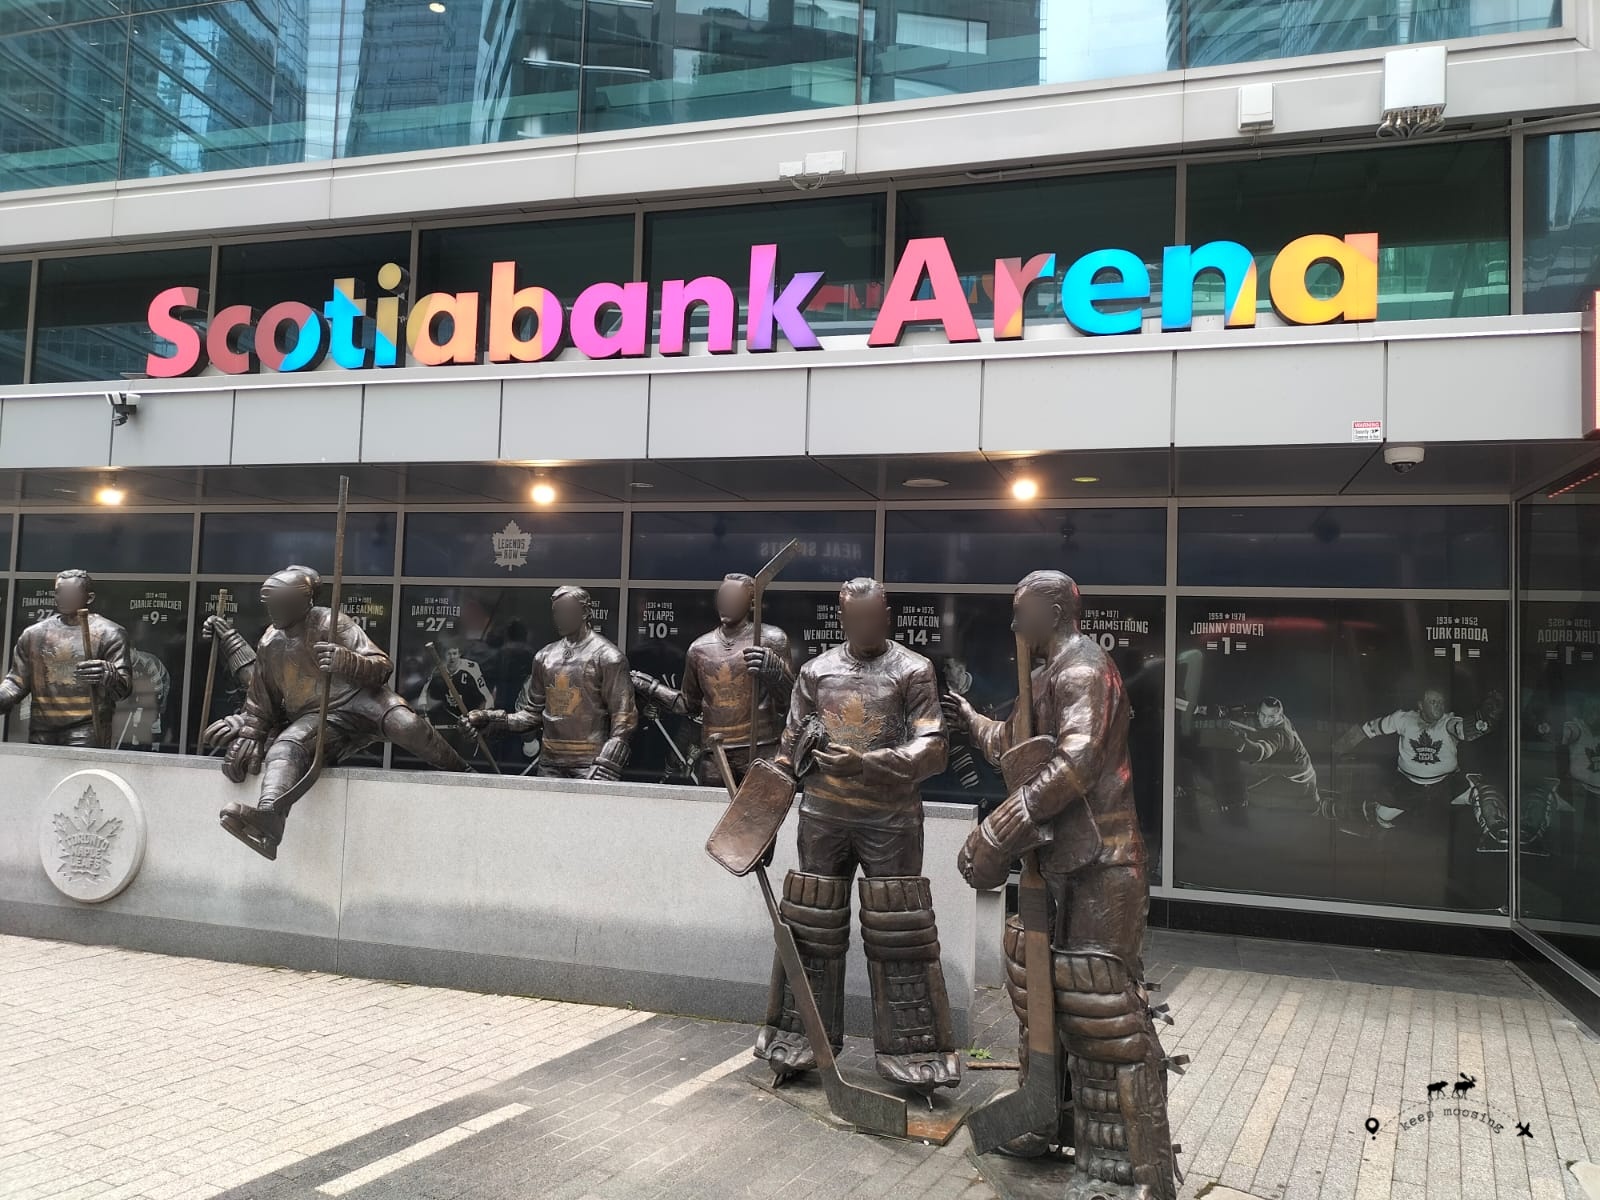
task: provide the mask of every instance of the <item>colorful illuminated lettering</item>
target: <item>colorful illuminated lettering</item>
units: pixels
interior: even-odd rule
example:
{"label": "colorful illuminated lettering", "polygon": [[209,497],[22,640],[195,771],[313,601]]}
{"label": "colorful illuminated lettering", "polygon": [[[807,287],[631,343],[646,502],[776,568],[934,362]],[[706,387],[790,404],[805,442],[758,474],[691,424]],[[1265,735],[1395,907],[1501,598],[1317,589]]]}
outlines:
{"label": "colorful illuminated lettering", "polygon": [[[874,347],[898,345],[907,324],[916,322],[939,322],[947,340],[953,343],[975,342],[980,338],[945,238],[920,238],[909,240],[896,267],[877,319],[868,338],[868,345]],[[925,275],[932,293],[929,299],[916,299]]]}
{"label": "colorful illuminated lettering", "polygon": [[[477,331],[480,296],[475,292],[456,293],[432,293],[419,299],[407,324],[407,340],[411,358],[424,365],[435,366],[450,363],[470,364],[477,361]],[[435,340],[436,326],[441,318],[448,318],[450,325],[449,339],[441,344]]]}
{"label": "colorful illuminated lettering", "polygon": [[152,334],[174,344],[174,351],[170,356],[152,352],[147,355],[146,374],[153,378],[176,378],[198,371],[204,364],[200,334],[194,327],[178,315],[179,310],[196,311],[200,309],[200,292],[195,287],[173,287],[160,292],[152,301],[147,314],[148,323]]}
{"label": "colorful illuminated lettering", "polygon": [[[1336,320],[1367,321],[1377,318],[1378,278],[1377,273],[1378,235],[1374,233],[1350,234],[1342,240],[1326,234],[1309,235],[1290,242],[1278,254],[1269,274],[1269,291],[1273,307],[1282,319],[1297,324],[1325,324]],[[1342,275],[1337,293],[1325,299],[1312,296],[1306,286],[1306,275],[1312,266],[1323,261],[1335,265]]]}
{"label": "colorful illuminated lettering", "polygon": [[778,249],[774,243],[751,247],[749,280],[746,349],[751,352],[772,352],[776,346],[776,333],[779,328],[795,350],[820,349],[820,343],[803,314],[803,310],[822,283],[824,272],[803,272],[794,274],[780,293],[777,289]]}
{"label": "colorful illuminated lettering", "polygon": [[[649,287],[644,281],[624,284],[596,283],[583,290],[573,303],[569,321],[571,336],[576,347],[589,358],[598,360],[614,357],[640,357],[647,353],[649,322]],[[615,309],[621,318],[615,329],[606,334],[599,327],[600,313]]]}
{"label": "colorful illuminated lettering", "polygon": [[1212,241],[1195,248],[1187,246],[1168,246],[1163,253],[1161,327],[1165,331],[1188,330],[1193,324],[1193,295],[1196,278],[1207,270],[1221,274],[1224,286],[1225,328],[1251,327],[1256,324],[1257,276],[1256,265],[1250,251],[1238,242]]}
{"label": "colorful illuminated lettering", "polygon": [[1056,271],[1056,254],[1040,254],[1029,259],[1025,265],[1017,258],[996,260],[993,280],[994,328],[995,340],[1021,339],[1023,333],[1024,308],[1027,294],[1033,284],[1044,278],[1053,277]]}
{"label": "colorful illuminated lettering", "polygon": [[[1142,309],[1136,306],[1108,313],[1096,308],[1099,303],[1150,298],[1149,270],[1138,256],[1127,250],[1107,249],[1084,255],[1069,267],[1062,285],[1062,306],[1065,317],[1073,326],[1085,334],[1104,335],[1137,332],[1142,326]],[[1100,279],[1104,272],[1114,273],[1114,279]]]}
{"label": "colorful illuminated lettering", "polygon": [[[721,277],[592,283],[566,309],[554,293],[539,285],[517,286],[518,264],[505,260],[492,265],[486,313],[480,292],[432,293],[405,307],[409,279],[398,263],[386,263],[377,271],[378,296],[369,302],[355,277],[336,278],[320,310],[298,301],[279,302],[258,316],[243,304],[223,308],[206,323],[200,291],[193,287],[171,287],[154,296],[146,314],[151,334],[171,345],[146,356],[147,375],[160,379],[192,374],[210,365],[223,375],[314,370],[328,357],[340,369],[399,366],[408,359],[422,365],[541,362],[558,356],[569,341],[589,359],[633,358],[651,354],[652,315],[656,317],[655,353],[673,357],[689,352],[691,316],[704,309],[708,353],[731,354],[738,348],[739,300],[735,286]],[[1080,332],[1094,337],[1140,331],[1152,289],[1150,270],[1140,256],[1126,249],[1106,248],[1083,255],[1061,273],[1056,253],[994,260],[994,274],[960,276],[945,238],[909,239],[886,289],[876,283],[823,286],[823,271],[794,272],[780,285],[777,245],[751,246],[744,349],[755,354],[775,350],[780,336],[797,350],[821,348],[805,313],[841,304],[854,309],[882,302],[866,342],[871,347],[894,346],[912,324],[936,325],[951,344],[980,340],[972,308],[992,296],[994,341],[1023,338],[1029,292],[1044,281],[1059,280],[1061,315]],[[1267,288],[1275,310],[1287,323],[1308,324],[1376,319],[1378,295],[1378,236],[1365,233],[1337,237],[1318,233],[1295,239],[1278,251]],[[1192,328],[1196,281],[1211,273],[1222,281],[1224,326],[1246,328],[1257,323],[1258,273],[1251,250],[1236,241],[1164,248],[1159,324],[1164,332]],[[1337,267],[1340,283],[1332,296],[1312,296],[1306,277],[1319,262]]]}
{"label": "colorful illuminated lettering", "polygon": [[707,350],[713,354],[732,353],[735,348],[735,333],[738,306],[731,288],[725,280],[711,276],[702,276],[690,281],[670,280],[661,284],[660,323],[657,348],[664,357],[687,354],[687,329],[689,312],[695,305],[703,305],[707,311]]}
{"label": "colorful illuminated lettering", "polygon": [[[560,302],[553,293],[541,287],[515,288],[516,263],[507,261],[493,264],[488,332],[488,358],[490,362],[533,362],[548,358],[560,350],[563,338],[564,313]],[[517,333],[518,320],[524,316],[533,325],[531,334],[524,338]]]}

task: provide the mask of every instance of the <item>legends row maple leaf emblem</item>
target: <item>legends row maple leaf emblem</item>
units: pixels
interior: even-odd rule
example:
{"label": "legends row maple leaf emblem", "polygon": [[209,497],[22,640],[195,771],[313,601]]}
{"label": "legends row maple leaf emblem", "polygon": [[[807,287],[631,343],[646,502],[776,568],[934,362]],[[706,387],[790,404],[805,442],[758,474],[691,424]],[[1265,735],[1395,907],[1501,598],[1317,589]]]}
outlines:
{"label": "legends row maple leaf emblem", "polygon": [[89,786],[74,807],[71,815],[59,812],[52,817],[61,861],[59,869],[66,879],[99,880],[107,875],[111,848],[122,828],[122,818],[105,818],[93,787]]}

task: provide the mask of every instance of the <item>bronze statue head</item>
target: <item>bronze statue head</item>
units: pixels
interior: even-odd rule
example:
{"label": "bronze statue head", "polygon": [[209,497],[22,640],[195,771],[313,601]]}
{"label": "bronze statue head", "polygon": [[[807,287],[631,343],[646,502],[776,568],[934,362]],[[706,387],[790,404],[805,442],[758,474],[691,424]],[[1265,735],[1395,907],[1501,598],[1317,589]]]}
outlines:
{"label": "bronze statue head", "polygon": [[321,581],[319,573],[306,566],[292,565],[268,577],[262,585],[260,596],[272,625],[280,629],[289,628],[304,620],[314,603]]}
{"label": "bronze statue head", "polygon": [[90,607],[94,601],[93,580],[86,571],[79,569],[69,569],[59,573],[55,580],[55,600],[57,611],[63,615],[74,616],[80,611]]}
{"label": "bronze statue head", "polygon": [[850,652],[861,657],[875,656],[884,650],[889,639],[890,623],[887,595],[881,582],[868,577],[857,577],[845,583],[839,592],[840,620]]}
{"label": "bronze statue head", "polygon": [[1056,637],[1078,632],[1082,601],[1076,583],[1062,571],[1041,570],[1030,573],[1019,582],[1014,592],[1012,628],[1037,653],[1045,652]]}
{"label": "bronze statue head", "polygon": [[718,616],[725,625],[736,625],[750,615],[754,596],[754,582],[751,576],[741,573],[731,573],[726,575],[717,590],[715,604]]}
{"label": "bronze statue head", "polygon": [[585,589],[572,585],[566,585],[556,589],[552,596],[552,617],[558,635],[565,638],[573,638],[588,628],[592,609],[592,599]]}

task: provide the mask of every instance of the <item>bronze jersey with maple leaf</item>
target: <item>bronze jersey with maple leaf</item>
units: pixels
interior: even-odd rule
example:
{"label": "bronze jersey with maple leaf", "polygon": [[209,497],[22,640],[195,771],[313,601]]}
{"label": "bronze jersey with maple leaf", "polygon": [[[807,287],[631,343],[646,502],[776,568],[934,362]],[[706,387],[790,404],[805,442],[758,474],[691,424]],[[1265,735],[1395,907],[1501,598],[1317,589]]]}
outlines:
{"label": "bronze jersey with maple leaf", "polygon": [[[132,693],[132,674],[125,631],[112,620],[92,612],[89,617],[89,656],[84,654],[84,640],[77,618],[55,613],[31,625],[21,633],[12,655],[10,671],[0,686],[0,695],[13,704],[25,696],[31,696],[29,731],[58,731],[89,724],[94,720],[94,703],[97,699],[103,721],[111,717],[118,701]],[[111,666],[106,683],[94,689],[76,679],[76,666],[87,657],[103,659]]]}
{"label": "bronze jersey with maple leaf", "polygon": [[789,759],[807,717],[819,715],[833,745],[849,747],[863,754],[863,772],[848,776],[833,775],[820,765],[805,777],[801,813],[827,820],[877,828],[911,828],[923,821],[919,783],[945,769],[947,744],[935,670],[929,660],[893,640],[876,658],[858,659],[842,643],[801,666],[781,744],[781,756]]}
{"label": "bronze jersey with maple leaf", "polygon": [[638,723],[638,714],[628,664],[622,652],[606,638],[592,631],[576,640],[562,638],[542,648],[535,656],[525,698],[506,723],[512,733],[526,733],[542,727],[541,763],[547,767],[580,768],[592,765],[610,737],[630,739]]}
{"label": "bronze jersey with maple leaf", "polygon": [[[1060,877],[1088,866],[1125,866],[1145,863],[1146,853],[1134,802],[1128,744],[1130,709],[1119,669],[1091,637],[1078,632],[1065,640],[1052,659],[1032,673],[1033,726],[1037,734],[1054,738],[1057,749],[1046,765],[1007,801],[1019,800],[1030,828],[1023,849],[1038,848],[1040,869],[1048,876]],[[1016,742],[1015,716],[1004,722],[979,717],[973,722],[972,739],[995,765]]]}
{"label": "bronze jersey with maple leaf", "polygon": [[[747,620],[730,640],[719,627],[696,639],[689,648],[681,693],[681,712],[702,717],[702,739],[707,743],[719,733],[726,748],[741,749],[749,747],[752,688],[758,686],[756,677],[749,672],[743,654],[753,643],[752,626]],[[760,746],[778,743],[793,684],[790,643],[784,630],[763,623],[761,645],[775,654],[784,672],[779,687],[762,686],[755,745]]]}
{"label": "bronze jersey with maple leaf", "polygon": [[334,673],[330,690],[329,721],[350,727],[352,718],[368,733],[368,723],[380,722],[390,708],[404,704],[402,697],[384,685],[392,672],[392,661],[348,614],[340,613],[336,637],[329,637],[331,610],[324,606],[312,607],[302,623],[290,630],[269,626],[257,645],[255,669],[250,677],[242,710],[249,734],[265,738],[299,718],[319,712],[325,677],[318,664],[315,645],[329,640],[355,654],[355,674]]}

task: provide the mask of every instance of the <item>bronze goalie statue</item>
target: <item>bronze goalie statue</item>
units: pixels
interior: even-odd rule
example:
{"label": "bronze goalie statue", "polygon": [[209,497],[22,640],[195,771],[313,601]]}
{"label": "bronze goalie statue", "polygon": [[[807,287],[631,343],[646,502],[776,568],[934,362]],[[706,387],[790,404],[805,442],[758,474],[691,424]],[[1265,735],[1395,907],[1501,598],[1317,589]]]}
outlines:
{"label": "bronze goalie statue", "polygon": [[[777,766],[805,779],[798,831],[799,868],[784,879],[781,913],[795,936],[833,1051],[842,1045],[845,972],[853,887],[858,867],[862,938],[871,983],[877,1072],[885,1078],[922,1092],[959,1085],[962,1068],[953,1033],[929,881],[923,874],[923,812],[919,785],[945,768],[947,745],[934,668],[927,659],[891,639],[887,596],[877,580],[857,577],[840,591],[840,617],[846,641],[802,665],[794,690]],[[818,1062],[784,971],[775,968],[767,1022],[758,1035],[754,1052],[780,1077],[817,1068]]]}
{"label": "bronze goalie statue", "polygon": [[[1021,1088],[986,1107],[1010,1111],[1011,1127],[980,1108],[968,1119],[977,1150],[1003,1147],[1021,1155],[1045,1153],[1051,1143],[1075,1145],[1074,1200],[1173,1200],[1177,1190],[1166,1103],[1166,1072],[1184,1061],[1165,1058],[1153,1022],[1165,1009],[1151,1009],[1142,975],[1141,951],[1148,910],[1146,852],[1136,817],[1128,748],[1129,705],[1119,672],[1097,643],[1079,630],[1080,598],[1075,582],[1058,571],[1037,571],[1024,578],[1013,593],[1021,691],[1013,718],[1004,723],[980,716],[958,695],[943,701],[952,728],[964,730],[1005,777],[1009,795],[971,834],[957,864],[971,885],[983,889],[1003,885],[1019,855],[1025,862],[1018,909],[1006,931],[1008,989],[1021,1024]],[[1066,1076],[1058,1077],[1058,1048],[1064,1048]],[[1071,1128],[1057,1128],[1069,1111]],[[1044,665],[1029,674],[1035,655]]]}

